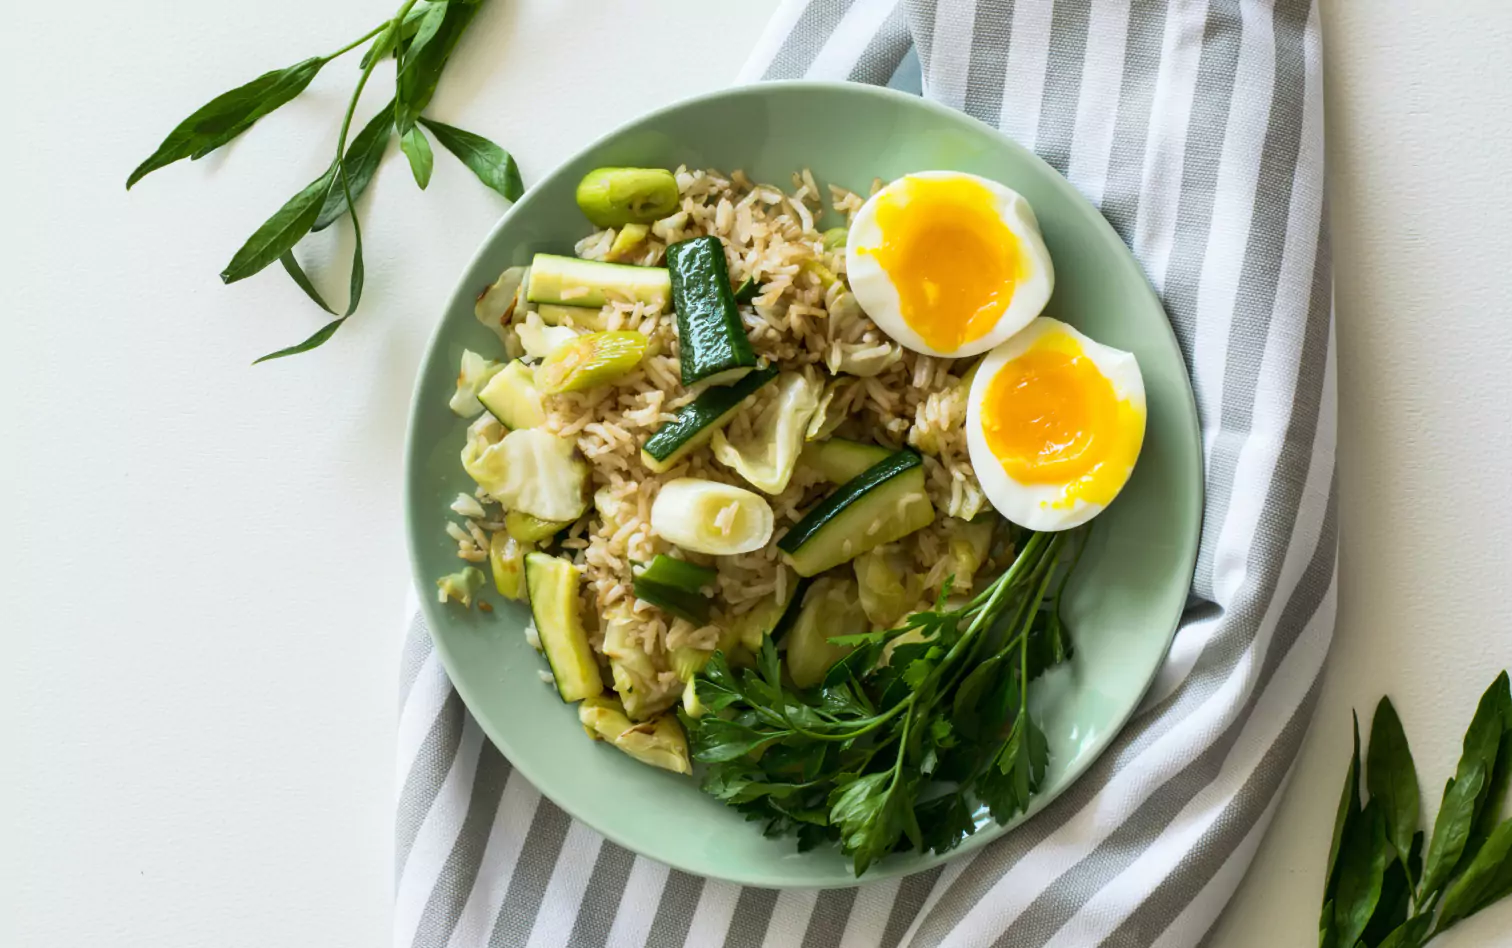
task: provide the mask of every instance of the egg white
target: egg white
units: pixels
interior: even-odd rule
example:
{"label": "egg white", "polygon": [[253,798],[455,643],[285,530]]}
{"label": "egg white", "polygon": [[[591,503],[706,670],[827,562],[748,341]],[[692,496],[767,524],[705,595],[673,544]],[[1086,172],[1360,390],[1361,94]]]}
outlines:
{"label": "egg white", "polygon": [[[851,290],[862,309],[890,337],[908,349],[925,354],[949,358],[971,357],[997,346],[1030,323],[1042,311],[1054,288],[1054,269],[1032,207],[1022,195],[1000,183],[971,174],[949,171],[924,171],[905,175],[884,187],[861,207],[851,222],[847,244],[846,267]],[[994,211],[1018,241],[1023,275],[1015,284],[1013,296],[992,329],[980,337],[948,352],[932,348],[904,319],[900,294],[872,251],[883,244],[884,236],[876,217],[880,205],[906,190],[909,180],[970,180],[982,186],[992,195]]]}
{"label": "egg white", "polygon": [[[1069,506],[1057,506],[1064,498],[1067,483],[1025,484],[1013,479],[1005,470],[987,442],[982,423],[982,405],[991,381],[1009,362],[1024,354],[1044,335],[1060,331],[1076,339],[1086,357],[1111,384],[1117,398],[1128,401],[1143,420],[1147,414],[1144,383],[1135,355],[1096,342],[1072,327],[1051,317],[1039,317],[1023,330],[986,356],[975,373],[968,397],[966,421],[969,454],[976,476],[993,508],[1010,521],[1033,531],[1061,531],[1083,525],[1106,507],[1077,496]],[[1118,493],[1126,485],[1133,466],[1118,485]]]}

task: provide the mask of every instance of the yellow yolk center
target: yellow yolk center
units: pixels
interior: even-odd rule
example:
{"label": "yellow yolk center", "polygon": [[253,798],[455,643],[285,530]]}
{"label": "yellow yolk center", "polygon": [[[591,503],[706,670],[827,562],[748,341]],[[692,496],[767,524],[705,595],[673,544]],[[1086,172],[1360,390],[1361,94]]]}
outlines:
{"label": "yellow yolk center", "polygon": [[1025,275],[1018,239],[998,215],[995,195],[978,182],[961,179],[906,179],[898,189],[879,200],[875,217],[883,238],[879,246],[864,251],[873,254],[900,296],[902,318],[933,350],[951,352],[989,332],[1012,300],[1016,283]]}
{"label": "yellow yolk center", "polygon": [[1065,489],[1055,507],[1071,507],[1078,498],[1103,506],[1112,501],[1128,478],[1142,444],[1145,413],[1117,395],[1112,383],[1084,353],[1077,340],[1061,331],[1043,335],[1025,353],[1006,363],[988,384],[980,411],[986,442],[1008,476],[1022,484],[1065,484]]}

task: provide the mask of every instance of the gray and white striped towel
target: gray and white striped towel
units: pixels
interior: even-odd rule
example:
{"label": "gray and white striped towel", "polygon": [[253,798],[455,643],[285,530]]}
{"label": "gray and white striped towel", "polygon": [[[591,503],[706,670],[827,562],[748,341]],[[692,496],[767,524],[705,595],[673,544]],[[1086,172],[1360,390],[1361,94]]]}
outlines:
{"label": "gray and white striped towel", "polygon": [[405,653],[399,749],[396,946],[877,946],[1191,946],[1200,943],[1242,876],[1268,823],[1312,714],[1335,615],[1335,391],[1329,247],[1323,196],[1323,96],[1317,9],[1301,0],[788,0],[759,43],[745,78],[814,77],[922,86],[923,94],[997,126],[1062,171],[1104,213],[1132,248],[1164,301],[1194,379],[1207,463],[1207,506],[1192,599],[1168,659],[1139,714],[1084,777],[1036,818],[992,846],[915,876],[833,891],[744,889],[683,874],[609,844],[540,797],[484,739],[439,668],[421,618],[412,621]]}

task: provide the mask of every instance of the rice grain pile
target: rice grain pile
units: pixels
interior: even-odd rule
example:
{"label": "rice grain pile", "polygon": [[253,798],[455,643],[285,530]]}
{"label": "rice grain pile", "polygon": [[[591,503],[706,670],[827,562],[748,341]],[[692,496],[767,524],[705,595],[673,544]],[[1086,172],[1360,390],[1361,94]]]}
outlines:
{"label": "rice grain pile", "polygon": [[[667,244],[711,234],[723,240],[731,277],[737,284],[751,277],[763,288],[752,304],[740,308],[756,354],[786,371],[803,372],[821,393],[821,409],[833,434],[896,448],[908,446],[922,454],[929,495],[939,514],[934,523],[890,548],[922,582],[919,605],[932,602],[952,572],[955,592],[970,591],[970,571],[957,563],[962,524],[984,508],[984,498],[967,456],[963,374],[971,362],[934,358],[902,349],[863,314],[845,285],[845,250],[827,250],[818,222],[825,202],[847,223],[864,202],[860,195],[832,186],[823,192],[807,169],[793,175],[791,191],[752,182],[741,173],[677,169],[680,209],[652,226],[650,237],[629,264],[662,265]],[[567,532],[563,545],[584,569],[583,604],[593,647],[616,661],[617,691],[632,683],[645,713],[667,707],[681,694],[681,682],[669,663],[670,650],[688,647],[711,650],[727,626],[771,597],[783,602],[797,577],[782,563],[774,542],[761,551],[737,556],[711,557],[674,548],[651,531],[649,509],[663,483],[692,476],[750,487],[705,445],[663,474],[652,473],[640,460],[640,445],[696,395],[681,384],[674,316],[641,304],[611,302],[601,312],[607,330],[634,329],[650,337],[651,347],[638,369],[609,386],[546,398],[548,431],[573,438],[591,470],[592,509]],[[675,550],[676,556],[718,569],[713,619],[703,628],[667,615],[633,596],[631,565]],[[831,487],[800,463],[785,491],[768,499],[776,517],[776,540]],[[725,432],[738,441],[776,396],[778,386],[769,384],[756,392]],[[461,498],[456,512],[470,518],[466,529],[452,524],[463,558],[480,559],[475,512]],[[574,249],[584,259],[604,259],[617,233],[608,228],[582,239]]]}

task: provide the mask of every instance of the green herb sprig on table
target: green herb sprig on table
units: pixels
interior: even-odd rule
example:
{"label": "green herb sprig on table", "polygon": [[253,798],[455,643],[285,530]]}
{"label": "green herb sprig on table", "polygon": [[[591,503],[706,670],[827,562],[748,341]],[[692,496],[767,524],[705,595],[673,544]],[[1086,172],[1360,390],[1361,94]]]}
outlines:
{"label": "green herb sprig on table", "polygon": [[[426,129],[485,184],[513,202],[524,192],[519,173],[509,153],[484,137],[422,117],[450,57],[483,0],[406,0],[391,18],[332,53],[269,72],[210,101],[179,124],[125,182],[128,189],[148,174],[184,158],[197,160],[233,140],[261,118],[297,97],[327,63],[369,43],[359,63],[361,71],[340,126],[333,161],[323,174],[290,199],[245,241],[220,276],[228,284],[247,278],[276,261],[320,308],[335,317],[301,343],[263,356],[258,362],[308,351],[325,343],[358,308],[364,283],[361,230],[354,204],[373,179],[390,139],[397,136],[418,185],[424,190],[432,174],[433,156]],[[344,216],[351,216],[354,244],[347,307],[339,314],[318,292],[294,256],[295,246],[308,234],[326,228]],[[376,64],[389,56],[396,61],[395,97],[348,141],[355,110]]]}
{"label": "green herb sprig on table", "polygon": [[[1389,699],[1383,697],[1376,709],[1365,759],[1361,767],[1358,719],[1354,727],[1354,750],[1339,806],[1329,856],[1320,928],[1320,948],[1419,948],[1441,932],[1512,893],[1512,818],[1501,819],[1512,770],[1512,691],[1504,670],[1482,697],[1462,743],[1463,750],[1454,776],[1448,780],[1430,836],[1419,830],[1420,800],[1417,772],[1399,719]],[[1369,795],[1363,804],[1359,786],[1362,775]]]}
{"label": "green herb sprig on table", "polygon": [[854,650],[832,667],[819,687],[801,691],[784,682],[778,650],[770,638],[763,643],[754,668],[736,670],[718,653],[693,681],[702,716],[683,716],[694,758],[708,766],[701,788],[756,821],[764,821],[766,835],[796,835],[800,852],[826,842],[838,842],[860,875],[886,854],[911,847],[945,853],[975,831],[978,802],[1000,823],[1027,809],[1044,778],[1049,756],[1046,737],[1029,710],[1028,685],[1047,669],[1068,659],[1073,649],[1060,612],[1060,600],[1082,544],[1063,534],[1028,534],[1010,568],[963,606],[948,609],[949,582],[934,609],[912,616],[900,628],[829,639]]}

